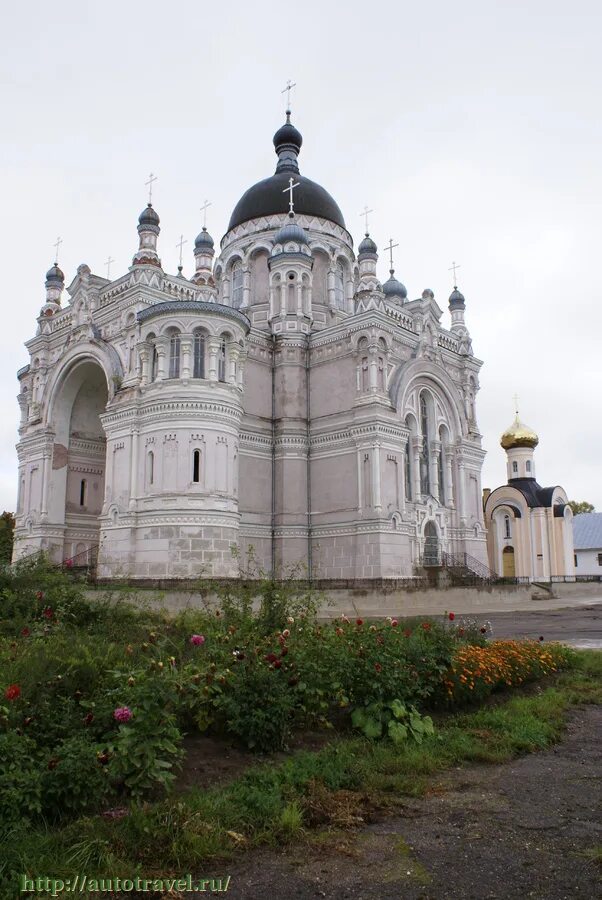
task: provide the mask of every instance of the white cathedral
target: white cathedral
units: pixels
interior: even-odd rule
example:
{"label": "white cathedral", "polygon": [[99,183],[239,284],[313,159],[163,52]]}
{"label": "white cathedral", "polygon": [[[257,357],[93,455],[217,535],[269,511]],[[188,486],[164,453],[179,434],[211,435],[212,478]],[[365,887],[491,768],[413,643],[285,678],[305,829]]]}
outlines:
{"label": "white cathedral", "polygon": [[42,549],[57,562],[96,556],[99,578],[168,579],[238,575],[240,558],[251,548],[264,570],[280,572],[290,564],[301,563],[314,579],[408,578],[444,553],[465,555],[477,565],[488,560],[481,490],[482,447],[475,412],[479,368],[464,319],[466,301],[456,287],[449,298],[449,328],[431,289],[412,300],[394,272],[381,284],[376,243],[367,233],[356,251],[341,211],[327,190],[298,172],[302,137],[288,117],[275,135],[276,173],[247,189],[236,206],[217,254],[205,226],[195,240],[193,273],[166,274],[158,254],[159,216],[150,202],[138,220],[139,247],[127,272],[109,281],[80,264],[63,304],[64,276],[56,264],[49,270],[36,335],[26,343],[31,362],[20,370],[19,484],[15,550],[17,559]]}

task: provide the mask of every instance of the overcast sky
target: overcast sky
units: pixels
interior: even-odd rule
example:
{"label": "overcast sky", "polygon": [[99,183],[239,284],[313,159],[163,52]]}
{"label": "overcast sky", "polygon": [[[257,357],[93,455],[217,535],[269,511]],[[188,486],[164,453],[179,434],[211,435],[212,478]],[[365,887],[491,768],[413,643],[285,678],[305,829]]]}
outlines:
{"label": "overcast sky", "polygon": [[[563,484],[571,498],[590,500],[601,511],[602,279],[600,264],[602,197],[601,53],[602,3],[554,0],[423,2],[248,2],[60,2],[35,1],[3,9],[0,93],[2,116],[0,231],[4,288],[0,391],[0,508],[14,509],[16,493],[17,368],[29,361],[23,343],[34,334],[56,236],[64,238],[59,262],[69,282],[82,261],[103,276],[108,255],[114,257],[112,276],[125,272],[137,247],[136,219],[145,204],[148,172],[158,174],[153,203],[161,217],[160,254],[166,271],[176,272],[180,233],[188,239],[186,272],[192,272],[192,245],[202,223],[199,206],[210,198],[208,226],[217,243],[242,192],[275,169],[271,136],[284,119],[281,87],[294,79],[293,120],[304,136],[300,171],[325,186],[338,202],[357,245],[363,234],[360,212],[366,203],[374,209],[370,231],[381,248],[391,236],[397,241],[396,272],[414,299],[426,286],[434,290],[447,326],[452,260],[456,261],[475,353],[483,362],[477,413],[487,452],[482,485],[493,488],[505,481],[505,457],[498,438],[513,418],[513,394],[519,393],[521,418],[541,435],[535,464],[540,484]],[[388,278],[385,253],[378,262],[381,280]]]}

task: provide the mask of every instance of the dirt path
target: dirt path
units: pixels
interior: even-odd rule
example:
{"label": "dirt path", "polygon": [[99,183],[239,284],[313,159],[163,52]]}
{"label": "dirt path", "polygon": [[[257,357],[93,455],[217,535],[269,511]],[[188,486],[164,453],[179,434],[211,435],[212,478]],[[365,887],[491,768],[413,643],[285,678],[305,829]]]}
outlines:
{"label": "dirt path", "polygon": [[349,832],[333,832],[281,852],[270,850],[255,852],[234,865],[226,866],[232,878],[228,895],[233,900],[304,900],[318,897],[360,900],[437,900],[497,898],[552,900],[602,897],[602,867],[581,855],[585,850],[602,847],[602,707],[587,707],[573,714],[564,740],[550,751],[533,754],[504,765],[471,765],[445,773],[430,796],[405,802],[400,813]]}

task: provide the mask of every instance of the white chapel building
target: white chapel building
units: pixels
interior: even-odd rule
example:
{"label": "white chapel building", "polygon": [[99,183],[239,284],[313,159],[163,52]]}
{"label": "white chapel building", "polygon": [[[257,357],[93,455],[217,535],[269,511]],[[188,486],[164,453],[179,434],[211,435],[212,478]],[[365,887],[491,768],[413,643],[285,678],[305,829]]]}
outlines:
{"label": "white chapel building", "polygon": [[109,281],[82,264],[68,287],[58,264],[49,269],[35,336],[25,344],[31,361],[19,371],[21,421],[18,446],[19,480],[15,558],[43,550],[56,562],[98,554],[98,577],[142,579],[234,575],[250,546],[263,569],[276,572],[300,561],[314,579],[406,578],[450,552],[484,564],[487,552],[481,489],[482,446],[475,412],[481,361],[474,356],[465,320],[465,299],[456,287],[448,300],[451,322],[428,288],[412,299],[393,271],[381,282],[376,242],[367,233],[356,250],[339,206],[325,189],[299,172],[302,137],[288,117],[275,136],[276,172],[248,189],[237,204],[218,249],[205,227],[196,238],[192,270],[169,275],[160,265],[160,218],[150,202],[138,221],[139,246],[127,271]]}

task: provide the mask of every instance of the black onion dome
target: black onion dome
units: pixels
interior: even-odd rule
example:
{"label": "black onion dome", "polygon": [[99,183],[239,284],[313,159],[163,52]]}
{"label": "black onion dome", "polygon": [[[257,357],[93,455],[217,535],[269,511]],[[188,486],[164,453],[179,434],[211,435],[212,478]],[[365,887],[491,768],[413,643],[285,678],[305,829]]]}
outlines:
{"label": "black onion dome", "polygon": [[46,274],[46,282],[57,282],[64,283],[64,274],[55,262]]}
{"label": "black onion dome", "polygon": [[322,186],[299,174],[299,170],[297,158],[302,144],[302,135],[290,122],[290,114],[287,112],[287,121],[276,133],[273,140],[275,149],[278,156],[278,162],[275,174],[255,184],[246,191],[236,205],[230,219],[228,231],[252,219],[288,213],[289,209],[289,196],[287,190],[291,175],[298,184],[294,191],[294,209],[296,214],[323,218],[345,228],[345,223],[341,210],[333,198]]}
{"label": "black onion dome", "polygon": [[358,255],[366,255],[368,254],[373,255],[377,254],[377,246],[370,236],[367,233],[366,235],[359,245],[358,250]]}
{"label": "black onion dome", "polygon": [[139,216],[139,225],[151,225],[158,226],[160,222],[159,216],[150,203],[147,206]]}
{"label": "black onion dome", "polygon": [[302,145],[303,139],[301,133],[291,124],[287,113],[287,123],[280,128],[275,134],[273,138],[274,147],[277,153],[282,149],[289,146],[294,147],[299,151]]}
{"label": "black onion dome", "polygon": [[449,308],[465,309],[465,299],[462,293],[455,287],[449,298]]}
{"label": "black onion dome", "polygon": [[203,227],[202,231],[199,234],[195,240],[195,248],[200,249],[204,248],[213,250],[214,246],[214,241],[210,234],[207,231],[206,227]]}
{"label": "black onion dome", "polygon": [[273,239],[274,244],[284,244],[288,242],[294,242],[300,244],[304,244],[309,246],[308,241],[308,237],[304,229],[295,222],[289,222],[276,233]]}
{"label": "black onion dome", "polygon": [[405,286],[394,277],[394,270],[390,270],[390,278],[383,284],[382,288],[385,296],[392,297],[399,297],[405,300],[407,297],[407,290]]}
{"label": "black onion dome", "polygon": [[[289,210],[288,194],[283,193],[289,184],[290,171],[276,174],[257,183],[247,190],[235,207],[228,226],[228,231],[251,219],[278,214],[286,214]],[[294,180],[300,184],[294,191],[294,204],[295,214],[313,216],[326,219],[344,228],[345,224],[341,210],[330,194],[318,184],[303,176],[296,174]]]}

